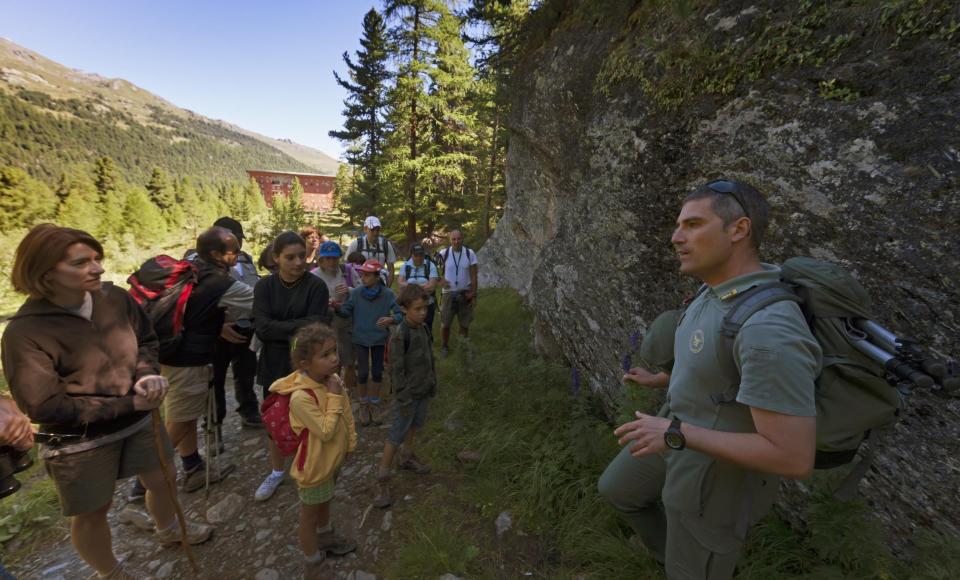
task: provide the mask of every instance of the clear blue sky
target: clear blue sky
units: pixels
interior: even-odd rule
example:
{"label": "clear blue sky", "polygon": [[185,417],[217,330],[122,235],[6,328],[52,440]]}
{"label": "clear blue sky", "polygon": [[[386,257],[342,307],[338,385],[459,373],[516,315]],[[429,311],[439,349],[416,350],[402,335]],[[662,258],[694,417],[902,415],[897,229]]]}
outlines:
{"label": "clear blue sky", "polygon": [[359,46],[363,16],[372,6],[381,7],[375,0],[192,0],[0,0],[0,35],[66,66],[108,77],[126,79],[181,107],[276,138],[288,138],[339,158],[341,143],[326,136],[329,130],[341,128],[344,91],[333,81],[333,69],[346,76],[341,54],[348,50],[352,57]]}

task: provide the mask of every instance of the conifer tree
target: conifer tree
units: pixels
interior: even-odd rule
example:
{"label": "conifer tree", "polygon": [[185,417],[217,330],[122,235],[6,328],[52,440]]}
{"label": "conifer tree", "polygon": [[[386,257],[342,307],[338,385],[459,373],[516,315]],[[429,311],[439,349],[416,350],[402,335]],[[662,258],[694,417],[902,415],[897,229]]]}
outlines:
{"label": "conifer tree", "polygon": [[0,171],[0,231],[5,233],[18,228],[28,228],[39,222],[54,218],[58,201],[54,193],[42,182],[31,177],[22,169],[11,167],[2,167]]}
{"label": "conifer tree", "polygon": [[439,0],[386,0],[385,13],[394,23],[391,34],[398,69],[394,86],[388,94],[388,118],[392,131],[387,140],[388,176],[392,191],[399,194],[391,200],[390,207],[400,208],[405,236],[409,244],[418,238],[418,211],[423,211],[420,206],[423,174],[421,157],[428,138],[427,76],[431,65],[430,59],[434,45],[428,30],[435,27],[445,7]]}
{"label": "conifer tree", "polygon": [[132,235],[134,240],[141,246],[146,246],[150,243],[154,243],[165,235],[164,221],[159,208],[151,202],[147,192],[139,188],[134,188],[128,192],[123,214],[124,220],[124,232]]}
{"label": "conifer tree", "polygon": [[287,199],[287,204],[285,220],[286,220],[286,229],[297,231],[306,223],[306,214],[303,202],[304,190],[298,178],[294,178],[290,194]]}
{"label": "conifer tree", "polygon": [[120,179],[116,165],[110,157],[105,156],[97,159],[94,169],[94,184],[97,191],[99,216],[100,218],[97,235],[102,240],[118,240],[123,228],[123,213],[124,203],[121,196],[120,185]]}
{"label": "conifer tree", "polygon": [[100,216],[97,206],[98,198],[96,188],[89,174],[78,166],[73,166],[64,171],[57,186],[56,195],[61,201],[57,210],[57,219],[60,225],[80,229],[95,235],[98,231],[100,220]]}
{"label": "conifer tree", "polygon": [[374,8],[365,15],[363,22],[363,34],[360,41],[363,50],[356,51],[356,63],[346,52],[342,55],[348,69],[348,79],[344,79],[334,71],[335,81],[348,92],[343,113],[345,120],[343,130],[329,132],[330,136],[351,144],[345,155],[347,162],[360,169],[361,177],[354,192],[344,198],[352,216],[360,216],[372,213],[380,201],[385,123],[383,117],[386,105],[386,84],[389,78],[386,62],[387,58],[387,39],[385,21]]}
{"label": "conifer tree", "polygon": [[[441,218],[448,229],[466,222],[474,204],[473,187],[468,188],[467,178],[478,164],[477,153],[477,118],[473,103],[477,97],[475,86],[475,71],[469,60],[469,53],[461,37],[461,21],[444,6],[440,6],[437,24],[428,31],[435,47],[429,72],[430,84],[429,97],[430,127],[430,139],[424,154],[422,169],[424,176],[424,199],[420,210],[428,230],[433,231],[437,218]],[[446,209],[438,216],[439,208]]]}
{"label": "conifer tree", "polygon": [[151,177],[146,186],[146,188],[150,201],[162,212],[169,210],[176,203],[175,192],[169,178],[165,172],[159,168],[154,168],[152,172]]}
{"label": "conifer tree", "polygon": [[287,224],[287,200],[285,196],[278,192],[272,195],[270,211],[270,226],[268,239],[272,240],[280,233],[288,229]]}

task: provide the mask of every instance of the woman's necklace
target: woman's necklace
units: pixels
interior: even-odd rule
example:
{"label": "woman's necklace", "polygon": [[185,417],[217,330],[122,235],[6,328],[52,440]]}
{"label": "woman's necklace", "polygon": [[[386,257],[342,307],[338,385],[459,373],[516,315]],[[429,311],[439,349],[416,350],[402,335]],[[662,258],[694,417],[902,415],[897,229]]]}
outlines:
{"label": "woman's necklace", "polygon": [[290,289],[298,285],[302,280],[305,276],[301,275],[298,279],[292,282],[286,282],[278,273],[278,277],[283,287]]}

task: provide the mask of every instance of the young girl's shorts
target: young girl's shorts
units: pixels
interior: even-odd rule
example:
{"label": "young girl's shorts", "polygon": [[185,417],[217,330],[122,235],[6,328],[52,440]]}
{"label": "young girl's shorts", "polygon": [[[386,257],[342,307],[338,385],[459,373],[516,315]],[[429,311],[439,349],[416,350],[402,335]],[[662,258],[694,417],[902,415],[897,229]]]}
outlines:
{"label": "young girl's shorts", "polygon": [[331,501],[334,497],[334,490],[335,486],[333,477],[315,487],[299,488],[299,497],[301,502],[306,505],[319,505]]}

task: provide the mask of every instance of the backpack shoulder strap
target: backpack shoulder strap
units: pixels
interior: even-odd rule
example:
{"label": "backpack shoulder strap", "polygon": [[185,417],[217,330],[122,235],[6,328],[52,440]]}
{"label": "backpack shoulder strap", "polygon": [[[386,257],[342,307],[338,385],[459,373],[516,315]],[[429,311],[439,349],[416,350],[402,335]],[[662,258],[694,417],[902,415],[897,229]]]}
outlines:
{"label": "backpack shoulder strap", "polygon": [[402,325],[402,329],[404,346],[404,355],[408,352],[410,346],[411,338],[411,331],[408,325],[404,322]]}
{"label": "backpack shoulder strap", "polygon": [[722,369],[722,375],[730,380],[731,386],[722,392],[710,395],[714,404],[728,403],[735,400],[739,385],[740,375],[734,357],[735,340],[743,326],[754,314],[775,303],[785,301],[802,302],[794,286],[784,282],[778,281],[755,286],[732,298],[731,305],[721,324],[721,334],[724,345],[722,351],[727,354],[719,358]]}

